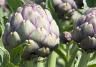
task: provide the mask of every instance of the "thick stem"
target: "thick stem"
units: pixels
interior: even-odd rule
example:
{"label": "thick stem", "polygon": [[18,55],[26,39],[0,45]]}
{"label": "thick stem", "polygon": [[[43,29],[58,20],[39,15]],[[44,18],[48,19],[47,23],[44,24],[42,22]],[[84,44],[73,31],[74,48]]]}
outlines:
{"label": "thick stem", "polygon": [[19,66],[22,67],[36,67],[33,65],[37,65],[35,64],[34,64],[33,60],[29,60],[31,61],[23,61],[21,65]]}
{"label": "thick stem", "polygon": [[56,62],[57,54],[53,51],[49,57],[48,59],[48,63],[47,67],[56,67]]}
{"label": "thick stem", "polygon": [[45,61],[42,60],[46,60],[45,59],[41,57],[36,57],[38,58],[34,58],[28,61],[23,62],[23,63],[22,67],[44,67]]}
{"label": "thick stem", "polygon": [[27,61],[25,66],[28,67],[35,67],[33,65],[33,61]]}
{"label": "thick stem", "polygon": [[40,57],[38,57],[37,62],[37,66],[35,67],[45,67],[44,64],[45,66],[45,62],[42,60],[46,60],[44,58]]}

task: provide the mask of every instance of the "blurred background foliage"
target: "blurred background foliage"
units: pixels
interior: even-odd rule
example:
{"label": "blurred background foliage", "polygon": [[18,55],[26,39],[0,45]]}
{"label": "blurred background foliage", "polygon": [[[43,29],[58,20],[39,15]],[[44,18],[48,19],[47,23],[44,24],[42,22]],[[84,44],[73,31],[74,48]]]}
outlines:
{"label": "blurred background foliage", "polygon": [[[2,35],[4,31],[5,23],[8,22],[8,18],[10,15],[11,14],[15,12],[18,7],[24,5],[27,1],[27,3],[31,1],[29,0],[6,0],[6,5],[4,7],[0,7],[0,67],[96,67],[96,53],[95,51],[91,53],[88,53],[84,51],[80,48],[79,49],[78,44],[73,41],[67,42],[68,43],[63,43],[61,42],[57,49],[56,49],[51,53],[52,54],[47,57],[49,58],[40,58],[42,57],[36,58],[32,58],[32,60],[28,61],[23,60],[21,59],[21,55],[23,51],[23,46],[19,46],[12,50],[10,54],[4,47],[2,41]],[[44,0],[45,4],[44,8],[49,9],[53,17],[56,21],[59,27],[61,33],[65,31],[72,31],[74,22],[82,15],[83,15],[83,14],[85,10],[90,8],[91,7],[96,7],[96,0],[74,0],[77,2],[78,5],[78,1],[80,3],[82,1],[82,4],[79,6],[81,6],[71,18],[67,19],[66,19],[59,17],[54,8],[53,4],[53,0]],[[33,0],[36,2],[39,4],[38,0]],[[39,61],[35,61],[38,59],[39,59]]]}

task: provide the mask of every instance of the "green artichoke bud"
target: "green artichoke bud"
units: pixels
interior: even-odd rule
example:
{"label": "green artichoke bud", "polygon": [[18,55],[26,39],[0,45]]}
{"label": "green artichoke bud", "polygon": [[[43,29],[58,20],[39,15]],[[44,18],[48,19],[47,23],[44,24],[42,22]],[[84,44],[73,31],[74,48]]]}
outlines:
{"label": "green artichoke bud", "polygon": [[90,9],[86,11],[84,15],[75,23],[74,29],[72,35],[73,40],[74,40],[79,43],[80,43],[80,47],[86,50],[91,49],[96,49],[96,8],[90,8]]}
{"label": "green artichoke bud", "polygon": [[[61,17],[62,15],[66,17],[66,18],[69,17],[71,16],[74,11],[77,7],[75,1],[73,0],[53,0],[53,3],[55,7],[55,9]],[[67,17],[66,16],[67,14]]]}
{"label": "green artichoke bud", "polygon": [[39,56],[47,56],[56,45],[59,44],[59,29],[55,21],[52,17],[50,12],[46,9],[44,9],[39,5],[33,3],[31,4],[27,4],[23,6],[18,8],[16,12],[16,13],[13,14],[9,20],[9,21],[6,25],[4,34],[3,35],[3,42],[5,46],[7,49],[14,48],[17,46],[19,45],[17,44],[23,43],[25,40],[28,44],[27,47],[26,47],[24,52],[24,56],[28,55],[35,54]]}

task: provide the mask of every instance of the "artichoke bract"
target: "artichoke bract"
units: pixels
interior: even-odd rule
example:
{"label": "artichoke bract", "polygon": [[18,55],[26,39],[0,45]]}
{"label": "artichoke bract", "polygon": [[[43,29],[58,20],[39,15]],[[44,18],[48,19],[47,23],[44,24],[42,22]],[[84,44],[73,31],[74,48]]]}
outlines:
{"label": "artichoke bract", "polygon": [[80,43],[80,47],[86,50],[91,50],[89,49],[93,50],[91,49],[96,49],[96,8],[90,8],[90,9],[86,11],[84,15],[75,23],[74,29],[72,34],[73,40],[74,40],[79,43]]}
{"label": "artichoke bract", "polygon": [[28,42],[28,46],[26,46],[24,53],[25,57],[26,55],[35,54],[38,56],[47,56],[54,47],[58,44],[59,44],[59,29],[55,21],[52,17],[50,12],[46,9],[44,9],[39,5],[33,3],[31,4],[27,4],[23,6],[18,8],[16,12],[9,18],[9,22],[7,24],[6,22],[5,31],[3,35],[3,42],[5,46],[7,49],[14,48],[20,44],[25,41],[27,44]]}
{"label": "artichoke bract", "polygon": [[55,6],[55,10],[59,13],[57,14],[61,14],[59,15],[62,16],[66,15],[70,17],[74,11],[77,7],[77,6],[74,0],[53,0],[53,5]]}

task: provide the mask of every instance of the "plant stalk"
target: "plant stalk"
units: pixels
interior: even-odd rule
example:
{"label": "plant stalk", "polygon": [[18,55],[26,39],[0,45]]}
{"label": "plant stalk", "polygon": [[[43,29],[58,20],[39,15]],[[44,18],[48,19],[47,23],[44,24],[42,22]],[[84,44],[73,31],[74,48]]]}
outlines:
{"label": "plant stalk", "polygon": [[47,67],[56,67],[56,62],[57,54],[53,51],[50,56],[49,55]]}
{"label": "plant stalk", "polygon": [[41,57],[38,57],[37,61],[35,62],[37,62],[37,66],[35,67],[45,67],[45,60],[44,62],[45,59]]}

